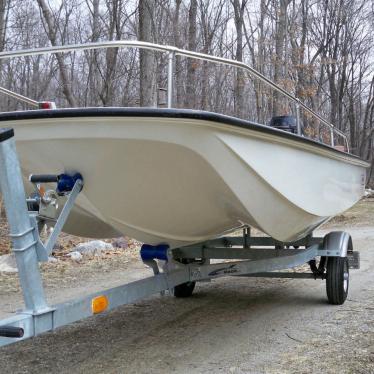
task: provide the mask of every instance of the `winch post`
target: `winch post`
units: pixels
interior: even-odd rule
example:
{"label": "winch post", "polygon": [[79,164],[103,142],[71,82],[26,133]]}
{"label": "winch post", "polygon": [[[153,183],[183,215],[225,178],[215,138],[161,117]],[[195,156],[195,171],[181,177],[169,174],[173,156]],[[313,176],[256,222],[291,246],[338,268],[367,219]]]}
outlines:
{"label": "winch post", "polygon": [[44,294],[41,276],[39,269],[36,247],[37,243],[34,236],[34,228],[30,221],[26,203],[26,199],[19,161],[16,152],[13,129],[0,129],[0,186],[10,229],[10,235],[19,273],[19,277],[23,293],[26,309],[32,313],[39,312],[48,309]]}

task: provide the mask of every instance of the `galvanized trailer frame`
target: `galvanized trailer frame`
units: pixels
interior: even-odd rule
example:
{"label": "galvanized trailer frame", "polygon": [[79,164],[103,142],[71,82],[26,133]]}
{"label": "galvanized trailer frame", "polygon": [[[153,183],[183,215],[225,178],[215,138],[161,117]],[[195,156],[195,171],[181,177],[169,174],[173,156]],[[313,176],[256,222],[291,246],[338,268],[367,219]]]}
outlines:
{"label": "galvanized trailer frame", "polygon": [[[268,237],[251,237],[249,228],[244,228],[242,237],[223,237],[191,246],[171,250],[165,244],[158,247],[144,246],[141,251],[143,262],[153,270],[153,275],[144,279],[88,295],[78,299],[49,307],[45,297],[38,262],[47,260],[79,193],[83,187],[83,180],[79,176],[69,180],[70,186],[65,190],[67,201],[54,226],[53,232],[45,244],[40,241],[39,230],[43,224],[43,218],[36,212],[29,212],[26,202],[25,192],[12,129],[0,129],[0,186],[5,205],[20,279],[25,305],[25,309],[14,316],[0,321],[0,347],[9,344],[32,337],[104,311],[110,310],[122,305],[131,303],[156,293],[173,292],[175,286],[227,276],[243,276],[289,278],[325,278],[326,274],[315,266],[314,258],[350,258],[350,267],[358,267],[359,261],[358,252],[353,252],[352,240],[346,232],[332,232],[323,238],[309,237],[294,243],[282,243]],[[310,262],[312,273],[278,272],[280,270],[296,267]],[[32,176],[32,182],[54,182],[60,179],[56,176]],[[210,259],[233,260],[229,262],[211,263]],[[161,270],[156,260],[165,260]]]}

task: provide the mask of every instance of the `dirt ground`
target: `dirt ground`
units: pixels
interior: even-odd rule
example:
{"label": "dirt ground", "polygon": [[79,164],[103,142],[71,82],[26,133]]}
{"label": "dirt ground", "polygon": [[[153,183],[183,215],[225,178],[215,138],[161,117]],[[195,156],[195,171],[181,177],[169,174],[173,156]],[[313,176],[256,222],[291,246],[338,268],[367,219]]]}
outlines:
{"label": "dirt ground", "polygon": [[[326,226],[318,234],[334,230],[344,230],[352,233],[355,249],[361,251],[361,270],[351,270],[350,294],[344,306],[327,305],[324,281],[319,280],[306,280],[222,278],[199,284],[193,296],[187,299],[176,299],[170,296],[156,296],[74,324],[36,338],[0,349],[0,373],[182,373],[374,373],[374,199],[365,199],[345,214],[337,217]],[[144,277],[152,273],[138,259],[136,244],[130,244],[129,248],[108,253],[102,258],[87,258],[78,263],[66,257],[66,252],[76,239],[68,237],[56,255],[59,259],[56,263],[43,264],[42,269],[48,299],[53,303]],[[22,306],[16,274],[4,274],[0,275],[0,318],[7,316]],[[7,244],[3,241],[0,245],[5,253]]]}

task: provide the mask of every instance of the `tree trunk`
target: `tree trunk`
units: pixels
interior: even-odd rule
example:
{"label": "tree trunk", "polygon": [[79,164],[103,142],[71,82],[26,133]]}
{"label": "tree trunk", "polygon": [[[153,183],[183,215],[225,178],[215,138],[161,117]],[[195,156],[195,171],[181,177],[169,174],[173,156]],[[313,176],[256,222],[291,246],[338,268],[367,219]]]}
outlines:
{"label": "tree trunk", "polygon": [[[57,38],[56,34],[57,26],[55,23],[54,18],[45,0],[37,0],[40,8],[42,12],[43,18],[45,22],[47,35],[53,47],[57,45]],[[76,101],[71,90],[71,86],[69,83],[69,79],[67,70],[65,65],[63,55],[57,52],[56,57],[58,63],[60,75],[62,83],[63,92],[70,106],[72,107],[76,106]]]}
{"label": "tree trunk", "polygon": [[[243,34],[244,12],[247,0],[242,0],[242,2],[239,0],[233,0],[232,2],[234,10],[234,19],[237,36],[236,45],[236,53],[235,57],[237,61],[243,61]],[[236,80],[234,90],[235,101],[234,102],[234,108],[235,114],[239,117],[244,117],[244,86],[245,88],[244,74],[243,70],[237,67],[236,72]]]}
{"label": "tree trunk", "polygon": [[3,51],[5,46],[5,39],[6,35],[7,23],[9,7],[9,0],[0,0],[0,51]]}
{"label": "tree trunk", "polygon": [[[115,96],[114,89],[115,80],[117,63],[118,52],[118,48],[108,48],[106,51],[106,69],[104,77],[104,82],[102,90],[100,95],[104,106],[114,105],[113,101]],[[109,40],[121,40],[120,16],[122,3],[120,0],[112,0],[111,4],[108,7],[110,11],[109,14]]]}
{"label": "tree trunk", "polygon": [[[98,50],[93,50],[88,52],[89,64],[89,71],[88,80],[89,92],[86,93],[90,105],[97,105],[98,103],[99,79],[98,62]],[[92,0],[92,31],[91,42],[98,42],[100,35],[100,21],[99,6],[100,0]]]}
{"label": "tree trunk", "polygon": [[[287,28],[287,8],[289,4],[290,0],[279,0],[279,5],[276,9],[277,13],[276,32],[275,41],[275,53],[274,76],[274,82],[279,85],[284,77],[283,67],[285,60],[285,43]],[[283,102],[284,100],[282,96],[278,91],[273,91],[273,115],[277,115],[284,114]]]}
{"label": "tree trunk", "polygon": [[[187,72],[186,93],[186,97],[185,106],[188,108],[195,108],[196,99],[196,61],[192,59],[188,59],[187,64]],[[188,42],[188,49],[192,51],[196,51],[196,45],[197,47],[196,38],[197,32],[196,28],[197,14],[197,0],[191,0],[190,4],[189,13],[189,19]]]}
{"label": "tree trunk", "polygon": [[[154,52],[140,49],[139,55],[140,61],[140,106],[148,106],[152,107],[156,105],[156,93],[155,86],[156,88],[155,69],[156,64]],[[139,0],[138,13],[139,11],[139,40],[149,42],[153,42],[153,29],[154,7],[154,2],[150,0]]]}
{"label": "tree trunk", "polygon": [[[260,18],[258,27],[259,27],[258,53],[257,64],[257,69],[260,73],[264,73],[265,50],[264,43],[265,45],[264,25],[265,17],[265,13],[267,9],[266,0],[261,0],[260,7]],[[264,101],[265,99],[265,95],[263,91],[263,83],[256,79],[255,84],[256,105],[257,121],[260,123],[265,123],[265,113],[264,109],[265,105]]]}
{"label": "tree trunk", "polygon": [[[182,61],[181,56],[175,56],[175,85],[176,99],[175,106],[182,106],[183,104],[183,74],[182,76],[183,70]],[[173,26],[174,44],[177,48],[181,48],[180,33],[180,8],[182,0],[176,0],[175,9],[173,20]]]}

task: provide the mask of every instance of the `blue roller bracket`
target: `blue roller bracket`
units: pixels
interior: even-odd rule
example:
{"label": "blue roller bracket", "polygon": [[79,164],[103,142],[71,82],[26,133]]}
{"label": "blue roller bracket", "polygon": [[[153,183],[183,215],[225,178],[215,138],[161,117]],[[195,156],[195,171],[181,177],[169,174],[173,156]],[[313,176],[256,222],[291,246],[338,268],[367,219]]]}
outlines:
{"label": "blue roller bracket", "polygon": [[161,260],[167,261],[168,260],[167,256],[167,252],[169,248],[169,245],[165,244],[161,244],[156,246],[149,245],[147,244],[143,244],[140,251],[140,254],[143,261],[147,261],[156,259]]}

